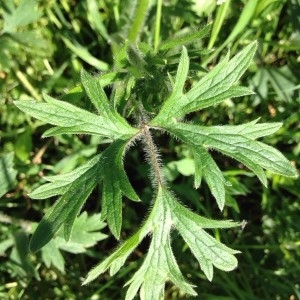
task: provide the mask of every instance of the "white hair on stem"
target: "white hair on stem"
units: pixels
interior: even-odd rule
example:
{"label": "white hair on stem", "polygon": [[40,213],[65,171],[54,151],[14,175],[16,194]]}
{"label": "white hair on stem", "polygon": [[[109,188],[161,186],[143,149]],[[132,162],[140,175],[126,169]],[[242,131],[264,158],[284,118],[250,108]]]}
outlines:
{"label": "white hair on stem", "polygon": [[153,141],[153,139],[150,131],[150,127],[146,124],[142,124],[141,129],[142,133],[141,137],[145,147],[144,149],[145,151],[145,155],[146,159],[150,165],[151,169],[151,180],[154,187],[161,186],[165,184],[161,168],[162,165],[160,155],[156,146]]}

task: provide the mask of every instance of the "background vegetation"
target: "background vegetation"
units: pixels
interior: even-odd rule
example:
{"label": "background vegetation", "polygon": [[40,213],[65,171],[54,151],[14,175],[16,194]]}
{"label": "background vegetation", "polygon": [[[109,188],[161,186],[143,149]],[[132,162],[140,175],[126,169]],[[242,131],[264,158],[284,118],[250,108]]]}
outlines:
{"label": "background vegetation", "polygon": [[[65,244],[59,233],[50,246],[35,254],[27,254],[28,237],[54,199],[32,200],[26,195],[44,182],[43,176],[67,172],[81,164],[102,148],[102,142],[93,137],[65,135],[47,139],[40,138],[48,126],[25,115],[14,106],[11,101],[32,98],[38,100],[46,93],[84,107],[89,104],[75,96],[81,67],[94,74],[121,69],[115,62],[124,41],[138,38],[144,47],[157,45],[169,39],[198,31],[208,23],[212,22],[212,29],[206,37],[185,45],[196,54],[190,59],[194,76],[215,65],[230,48],[232,55],[253,40],[260,42],[257,54],[242,83],[256,91],[255,95],[226,101],[216,107],[207,109],[191,116],[195,122],[207,125],[236,124],[261,118],[263,122],[283,122],[283,128],[264,140],[278,149],[299,168],[300,137],[299,86],[300,67],[300,0],[227,1],[220,6],[214,1],[171,0],[167,1],[126,1],[110,0],[56,1],[10,0],[1,2],[0,39],[0,75],[1,79],[0,120],[0,298],[5,299],[124,299],[125,290],[119,289],[130,277],[147,249],[147,242],[143,243],[120,273],[111,278],[107,273],[87,286],[81,287],[80,283],[90,268],[109,253],[117,245],[99,218],[101,192],[94,191],[88,203],[76,224],[71,243]],[[300,212],[300,181],[269,174],[269,189],[265,189],[252,174],[236,163],[216,153],[215,157],[229,184],[224,212],[220,213],[205,184],[198,190],[192,189],[191,162],[188,151],[174,140],[159,140],[169,181],[176,193],[196,211],[216,219],[229,218],[237,221],[248,220],[244,230],[222,230],[222,240],[233,248],[241,251],[238,270],[228,273],[216,270],[212,283],[206,280],[196,261],[184,247],[173,238],[173,248],[181,264],[182,272],[197,285],[198,299],[300,299],[300,226],[298,221]],[[152,198],[146,173],[148,168],[140,152],[134,150],[127,158],[126,167],[131,181],[143,201],[143,205],[125,202],[122,238],[130,235],[145,217]],[[154,101],[149,95],[143,104],[150,111],[160,104],[167,92],[166,86],[155,81],[148,86],[140,85],[139,94],[157,95]],[[121,102],[131,90],[125,76],[117,88],[108,87],[107,93],[119,93]],[[166,299],[186,299],[171,284],[166,290]],[[174,70],[180,53],[174,49]],[[131,73],[139,72],[133,61]],[[150,70],[158,74],[166,70]],[[172,72],[172,56],[170,66]]]}

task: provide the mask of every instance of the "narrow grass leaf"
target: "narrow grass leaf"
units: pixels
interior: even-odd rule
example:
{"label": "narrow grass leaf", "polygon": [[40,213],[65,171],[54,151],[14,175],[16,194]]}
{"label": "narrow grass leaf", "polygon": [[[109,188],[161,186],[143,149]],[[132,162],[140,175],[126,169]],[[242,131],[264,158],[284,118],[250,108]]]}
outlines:
{"label": "narrow grass leaf", "polygon": [[137,2],[136,3],[135,11],[134,15],[133,22],[130,27],[128,34],[128,40],[133,43],[137,43],[136,42],[142,30],[143,25],[145,21],[149,7],[149,0],[141,0]]}
{"label": "narrow grass leaf", "polygon": [[72,41],[63,36],[60,36],[62,40],[65,44],[73,53],[92,66],[98,70],[103,71],[108,71],[109,69],[109,64],[94,57],[87,49],[88,48],[84,46],[74,39]]}
{"label": "narrow grass leaf", "polygon": [[87,8],[87,17],[90,22],[92,26],[95,30],[97,32],[108,42],[110,41],[110,37],[104,24],[103,23],[101,16],[103,15],[98,12],[100,11],[99,2],[98,2],[94,0],[90,0],[86,2]]}
{"label": "narrow grass leaf", "polygon": [[200,39],[208,35],[211,29],[211,24],[209,24],[204,27],[194,32],[179,36],[174,36],[170,39],[162,43],[159,47],[159,51],[165,51],[173,48],[177,46],[179,46],[186,45],[190,43],[195,42],[195,40]]}
{"label": "narrow grass leaf", "polygon": [[211,33],[209,38],[208,49],[212,49],[218,36],[225,19],[228,14],[228,12],[230,8],[230,1],[226,1],[220,5],[219,5],[217,9],[217,13],[214,19],[214,21]]}
{"label": "narrow grass leaf", "polygon": [[226,45],[230,42],[234,40],[239,34],[243,32],[243,31],[249,24],[256,10],[259,0],[254,0],[250,1],[247,1],[237,22],[230,34],[224,43]]}

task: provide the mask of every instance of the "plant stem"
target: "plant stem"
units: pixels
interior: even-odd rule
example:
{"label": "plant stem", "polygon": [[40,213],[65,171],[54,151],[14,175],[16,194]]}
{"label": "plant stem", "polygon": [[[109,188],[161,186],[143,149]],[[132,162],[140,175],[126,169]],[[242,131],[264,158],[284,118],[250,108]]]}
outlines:
{"label": "plant stem", "polygon": [[38,93],[28,80],[26,76],[19,70],[15,70],[15,74],[22,84],[33,97],[35,99],[39,101],[41,101],[42,100],[39,94]]}
{"label": "plant stem", "polygon": [[141,128],[143,137],[143,141],[145,145],[145,153],[146,151],[147,159],[152,169],[153,175],[154,185],[156,186],[160,186],[160,187],[164,185],[163,175],[162,174],[160,166],[160,161],[158,151],[155,144],[154,144],[152,136],[150,132],[149,127],[147,124],[143,124]]}

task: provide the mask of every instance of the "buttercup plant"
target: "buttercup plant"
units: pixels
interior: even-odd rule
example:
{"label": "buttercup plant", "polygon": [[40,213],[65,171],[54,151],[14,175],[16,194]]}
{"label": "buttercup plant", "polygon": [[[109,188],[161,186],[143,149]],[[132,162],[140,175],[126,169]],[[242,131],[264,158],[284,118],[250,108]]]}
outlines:
{"label": "buttercup plant", "polygon": [[[226,99],[248,95],[254,93],[248,88],[234,85],[248,68],[256,51],[257,43],[252,42],[230,60],[228,53],[223,60],[189,89],[185,91],[189,68],[189,54],[183,46],[175,78],[168,74],[173,89],[166,100],[162,103],[155,116],[151,118],[143,113],[138,125],[132,126],[118,111],[118,99],[108,99],[103,87],[109,82],[106,74],[95,77],[83,70],[81,74],[81,83],[85,93],[97,111],[93,113],[44,94],[44,102],[30,101],[15,101],[16,106],[31,116],[55,126],[44,133],[44,138],[64,134],[90,134],[109,139],[111,143],[104,151],[96,155],[83,165],[68,173],[44,177],[48,182],[29,194],[34,199],[43,199],[55,196],[60,197],[47,212],[31,238],[30,249],[33,253],[48,243],[63,225],[65,240],[70,238],[73,225],[85,202],[97,184],[102,184],[101,218],[106,221],[112,234],[119,240],[122,226],[122,196],[126,197],[133,201],[142,201],[132,186],[123,166],[124,156],[137,141],[142,141],[148,162],[151,168],[151,177],[153,184],[153,204],[149,214],[141,228],[122,244],[109,256],[89,272],[83,284],[87,284],[109,269],[111,277],[118,272],[128,257],[146,236],[150,236],[151,240],[148,251],[141,266],[127,283],[126,300],[133,299],[138,292],[141,299],[156,300],[163,298],[166,281],[170,281],[188,295],[197,295],[194,286],[186,280],[181,272],[171,248],[171,234],[176,230],[190,249],[208,280],[213,280],[213,267],[229,272],[239,265],[235,255],[239,252],[228,247],[206,232],[206,229],[224,229],[242,225],[242,223],[225,220],[213,220],[196,214],[180,203],[175,194],[168,186],[163,174],[160,152],[152,137],[153,131],[171,135],[188,146],[193,156],[195,166],[194,183],[195,189],[200,187],[202,178],[205,180],[220,209],[223,210],[225,203],[225,179],[209,150],[213,149],[240,162],[254,173],[264,186],[268,186],[265,170],[285,176],[296,177],[298,173],[293,166],[278,150],[259,141],[256,139],[272,134],[280,128],[281,123],[260,123],[256,120],[240,125],[204,126],[193,124],[182,120],[186,115],[220,103]],[[147,62],[129,46],[127,50],[129,63],[134,67],[140,64],[144,79],[153,78],[147,69]],[[117,97],[119,93],[114,93],[112,97]],[[135,88],[133,83],[129,92]]]}

